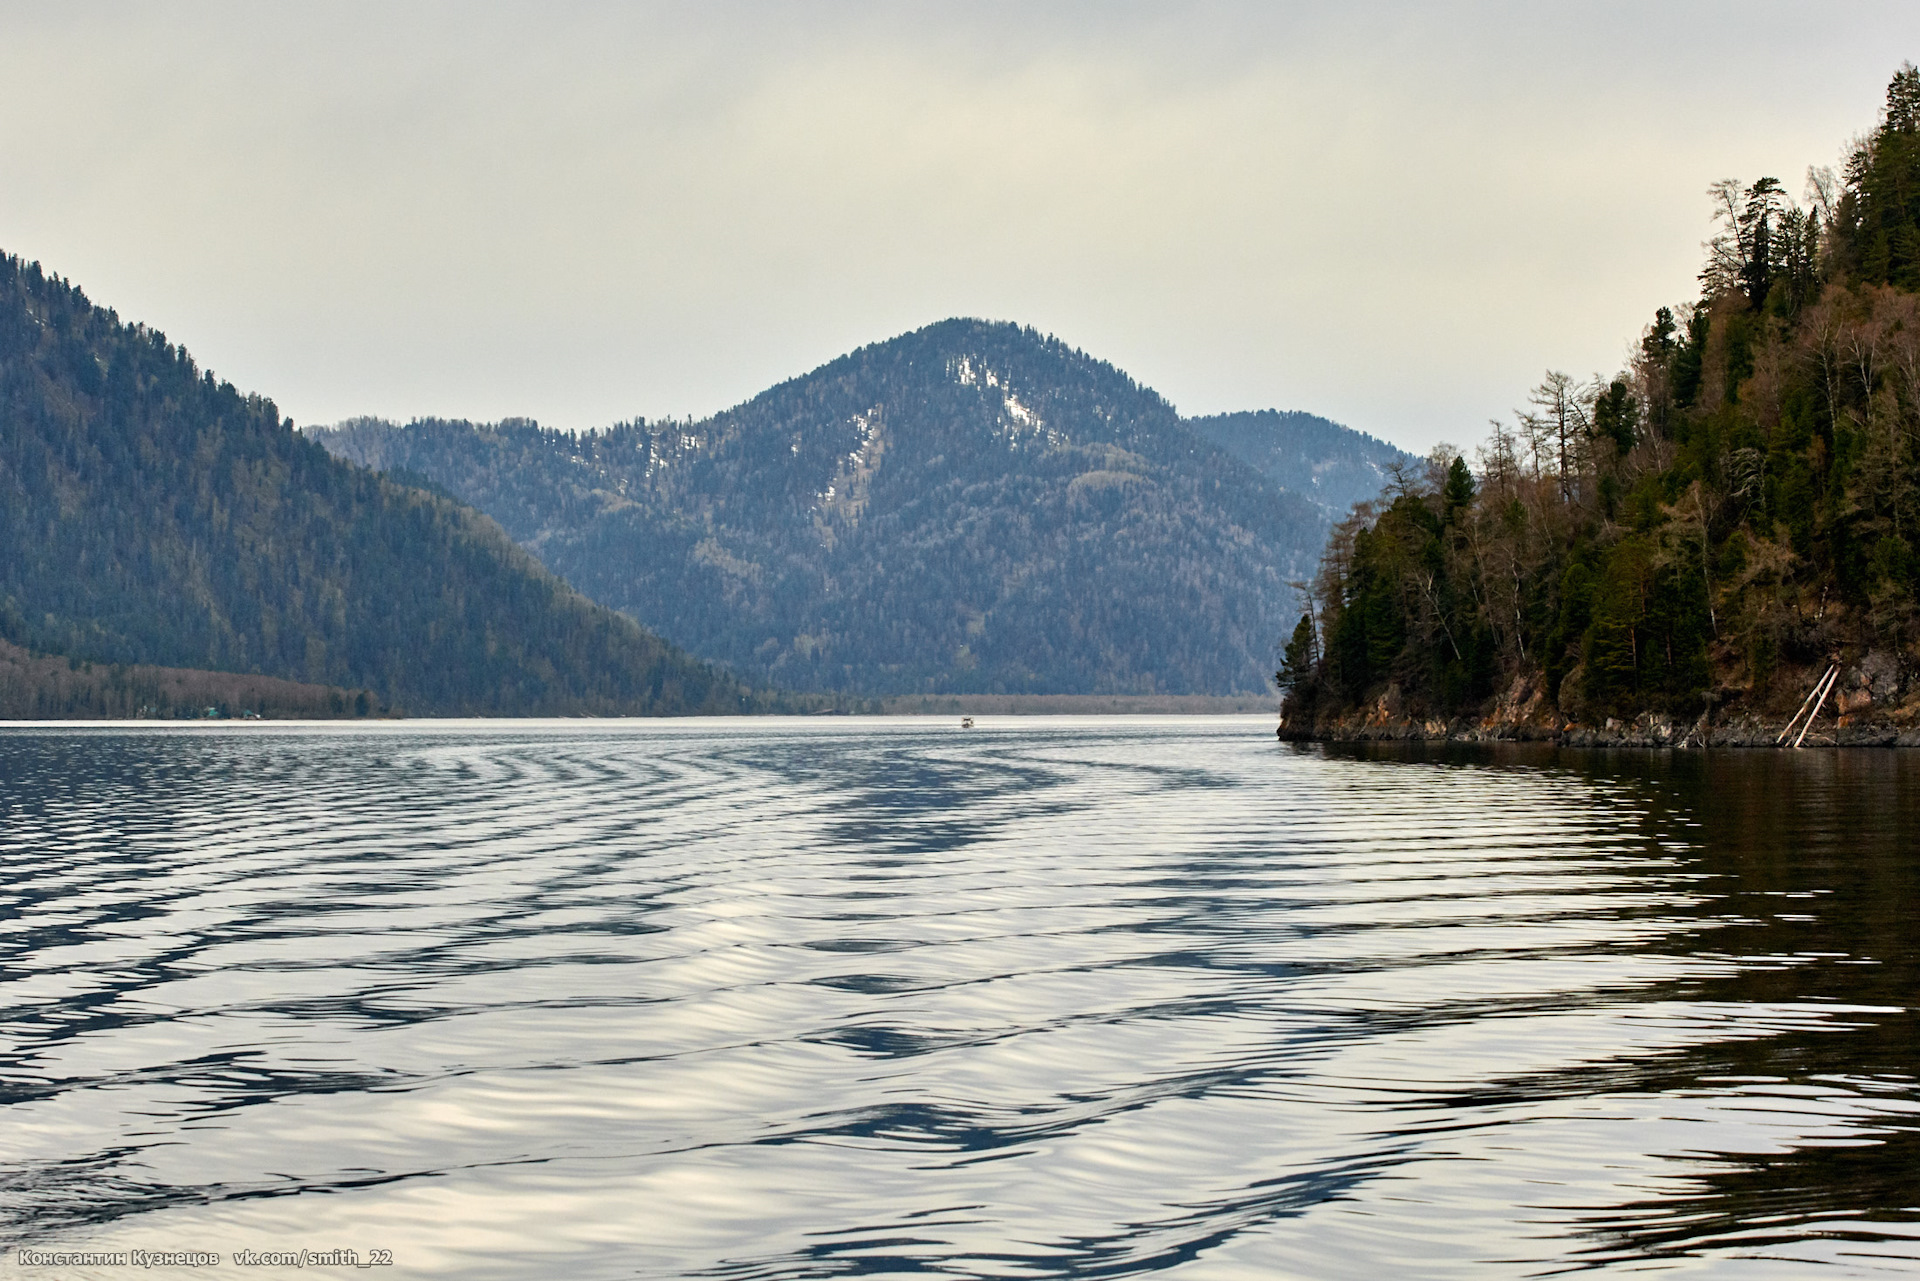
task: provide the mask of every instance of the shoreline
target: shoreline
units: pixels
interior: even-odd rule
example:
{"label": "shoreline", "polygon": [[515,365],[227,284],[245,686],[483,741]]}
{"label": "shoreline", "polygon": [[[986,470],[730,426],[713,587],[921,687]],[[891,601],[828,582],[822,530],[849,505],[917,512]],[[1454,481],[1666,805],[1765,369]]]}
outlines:
{"label": "shoreline", "polygon": [[1606,716],[1595,723],[1565,713],[1551,701],[1538,671],[1516,672],[1504,690],[1471,712],[1450,717],[1422,717],[1394,683],[1367,702],[1333,711],[1308,705],[1292,717],[1284,706],[1276,733],[1281,740],[1337,742],[1534,742],[1573,747],[1704,748],[1773,748],[1793,745],[1794,736],[1804,731],[1806,747],[1920,747],[1920,689],[1911,689],[1895,656],[1870,650],[1854,662],[1838,661],[1781,674],[1767,690],[1722,683],[1704,696],[1705,709],[1695,716],[1646,709],[1632,718]]}
{"label": "shoreline", "polygon": [[1205,715],[1278,714],[1278,697],[1272,694],[1227,695],[997,694],[888,695],[877,699],[883,715],[975,716],[1084,715]]}
{"label": "shoreline", "polygon": [[[1557,724],[1504,724],[1466,721],[1442,722],[1399,719],[1293,730],[1283,720],[1275,734],[1281,741],[1335,743],[1532,743],[1581,748],[1751,749],[1784,750],[1794,746],[1780,741],[1782,724],[1745,716],[1712,725],[1705,716],[1691,723],[1650,713],[1631,721],[1594,726],[1573,722]],[[1875,722],[1815,727],[1800,746],[1804,748],[1920,748],[1920,727]]]}

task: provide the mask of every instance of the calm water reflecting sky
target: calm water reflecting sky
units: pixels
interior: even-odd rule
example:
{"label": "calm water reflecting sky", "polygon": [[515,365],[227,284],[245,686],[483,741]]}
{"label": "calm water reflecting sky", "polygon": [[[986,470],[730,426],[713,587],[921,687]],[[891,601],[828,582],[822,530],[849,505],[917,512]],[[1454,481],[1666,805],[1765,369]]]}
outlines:
{"label": "calm water reflecting sky", "polygon": [[391,1249],[395,1276],[876,1276],[1501,1277],[1587,1270],[1748,1277],[1920,1271],[1920,1042],[1913,1013],[1920,761],[1897,753],[1710,754],[1344,751],[1276,746],[1266,718],[986,721],[971,733],[928,720],[491,723],[0,730],[0,1238],[38,1248]]}

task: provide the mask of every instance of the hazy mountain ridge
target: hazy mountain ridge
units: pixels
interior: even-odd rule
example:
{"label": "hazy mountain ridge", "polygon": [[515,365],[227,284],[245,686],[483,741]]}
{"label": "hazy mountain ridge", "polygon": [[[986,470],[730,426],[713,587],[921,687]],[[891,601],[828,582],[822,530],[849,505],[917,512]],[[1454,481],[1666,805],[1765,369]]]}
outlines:
{"label": "hazy mountain ridge", "polygon": [[570,583],[697,653],[783,685],[865,693],[1224,693],[1264,689],[1281,627],[1298,611],[1292,580],[1311,572],[1330,524],[1326,506],[1283,487],[1186,423],[1164,399],[1117,370],[1051,338],[1011,325],[956,319],[861,349],[702,422],[634,422],[578,436],[514,421],[485,426],[430,420],[401,427],[365,420],[313,433],[334,452],[365,465],[424,478],[482,509]]}
{"label": "hazy mountain ridge", "polygon": [[1276,482],[1320,504],[1335,521],[1345,516],[1355,504],[1376,498],[1389,484],[1389,465],[1413,461],[1407,453],[1386,442],[1310,413],[1269,409],[1219,414],[1185,419],[1187,427]]}
{"label": "hazy mountain ridge", "polygon": [[218,382],[163,336],[92,305],[79,289],[15,258],[0,255],[0,547],[0,638],[31,649],[95,662],[207,669],[370,690],[384,703],[416,712],[539,713],[742,710],[754,704],[733,679],[699,663],[556,580],[479,512],[336,460],[281,420],[273,403]]}

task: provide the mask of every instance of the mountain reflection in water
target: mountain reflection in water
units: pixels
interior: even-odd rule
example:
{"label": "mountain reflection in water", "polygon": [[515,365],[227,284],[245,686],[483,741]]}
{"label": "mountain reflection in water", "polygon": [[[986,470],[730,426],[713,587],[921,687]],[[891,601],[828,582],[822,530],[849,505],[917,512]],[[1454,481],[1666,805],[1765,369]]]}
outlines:
{"label": "mountain reflection in water", "polygon": [[1676,1269],[1723,1277],[1914,1272],[1920,1248],[1920,1043],[1914,1013],[1920,760],[1898,752],[1697,754],[1295,749],[1274,744],[1265,718],[987,721],[964,735],[944,721],[496,723],[0,730],[0,1241],[43,1248],[391,1249],[397,1276],[830,1277],[839,1275],[1469,1277]]}

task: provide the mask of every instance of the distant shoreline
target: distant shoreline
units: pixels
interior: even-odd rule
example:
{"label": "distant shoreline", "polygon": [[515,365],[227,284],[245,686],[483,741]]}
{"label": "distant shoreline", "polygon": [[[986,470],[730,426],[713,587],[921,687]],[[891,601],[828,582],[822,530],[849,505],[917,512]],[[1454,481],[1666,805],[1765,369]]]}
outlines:
{"label": "distant shoreline", "polygon": [[[971,694],[903,696],[864,700],[861,710],[749,713],[756,717],[799,721],[867,716],[895,717],[1024,716],[1139,716],[1278,715],[1277,697],[1259,695],[1009,695]],[[50,725],[157,725],[190,726],[284,725],[291,722],[381,724],[479,720],[507,723],[526,721],[630,721],[731,719],[730,715],[631,716],[423,716],[377,713],[358,715],[268,707],[264,714],[228,712],[215,716],[193,711],[145,716],[81,711],[64,715],[22,715],[0,702],[0,728],[20,728]],[[220,673],[177,672],[182,676],[224,676]],[[312,687],[324,693],[334,692],[325,687]]]}
{"label": "distant shoreline", "polygon": [[1200,695],[1113,695],[955,694],[887,697],[879,700],[884,715],[980,715],[1003,716],[1040,715],[1216,715],[1278,712],[1278,696],[1266,694],[1222,696]]}

